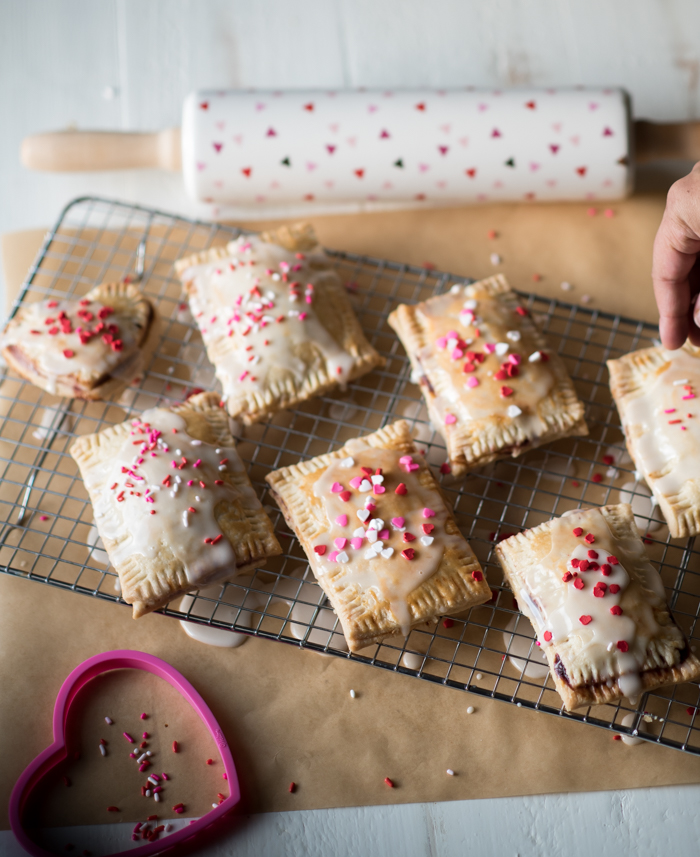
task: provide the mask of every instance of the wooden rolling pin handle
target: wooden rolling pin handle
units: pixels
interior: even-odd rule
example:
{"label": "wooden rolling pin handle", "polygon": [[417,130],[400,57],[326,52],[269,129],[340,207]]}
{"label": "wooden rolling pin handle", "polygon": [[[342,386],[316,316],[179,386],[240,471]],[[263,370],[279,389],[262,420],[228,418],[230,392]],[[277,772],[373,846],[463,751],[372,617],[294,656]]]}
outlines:
{"label": "wooden rolling pin handle", "polygon": [[659,124],[638,119],[634,124],[634,138],[635,162],[642,163],[665,159],[700,160],[700,122],[693,122],[666,124]]}
{"label": "wooden rolling pin handle", "polygon": [[171,128],[155,133],[103,132],[97,131],[68,131],[43,133],[24,138],[21,147],[21,160],[25,167],[35,170],[61,172],[92,171],[143,168],[158,168],[175,171],[181,170],[180,128]]}

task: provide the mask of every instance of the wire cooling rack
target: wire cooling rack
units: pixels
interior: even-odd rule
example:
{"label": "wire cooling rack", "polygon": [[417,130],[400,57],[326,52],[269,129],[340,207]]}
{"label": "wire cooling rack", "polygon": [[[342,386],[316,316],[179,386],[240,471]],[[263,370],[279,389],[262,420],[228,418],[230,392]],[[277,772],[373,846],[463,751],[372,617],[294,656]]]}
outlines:
{"label": "wire cooling rack", "polygon": [[[398,302],[416,302],[466,280],[449,274],[341,252],[330,253],[370,341],[387,359],[386,368],[365,376],[337,395],[321,397],[246,430],[232,426],[254,485],[273,521],[285,552],[262,570],[229,584],[210,587],[165,608],[162,613],[194,624],[277,640],[608,729],[700,755],[700,695],[696,683],[646,693],[636,704],[598,706],[570,714],[563,711],[528,622],[519,612],[494,557],[494,544],[504,537],[584,505],[632,501],[652,559],[659,568],[675,618],[693,644],[700,612],[700,556],[692,541],[671,540],[644,484],[636,481],[609,392],[605,360],[653,343],[654,327],[640,322],[527,294],[520,296],[565,362],[586,405],[590,437],[565,440],[488,467],[459,482],[440,470],[446,456],[441,438],[433,432],[400,343],[385,321]],[[0,381],[0,571],[122,605],[117,578],[98,539],[86,493],[68,450],[75,436],[93,432],[158,404],[173,405],[197,390],[214,388],[216,382],[172,268],[176,258],[230,240],[239,230],[99,198],[81,198],[68,205],[47,237],[12,312],[23,302],[83,295],[97,283],[130,277],[156,305],[160,318],[159,341],[148,368],[116,402],[88,402],[51,397],[3,368]],[[348,653],[340,626],[310,571],[303,552],[268,495],[264,475],[271,470],[336,448],[352,437],[368,433],[401,416],[413,424],[419,446],[433,466],[460,527],[482,563],[494,594],[489,603],[437,624],[414,629],[406,640],[397,637],[353,655]]]}

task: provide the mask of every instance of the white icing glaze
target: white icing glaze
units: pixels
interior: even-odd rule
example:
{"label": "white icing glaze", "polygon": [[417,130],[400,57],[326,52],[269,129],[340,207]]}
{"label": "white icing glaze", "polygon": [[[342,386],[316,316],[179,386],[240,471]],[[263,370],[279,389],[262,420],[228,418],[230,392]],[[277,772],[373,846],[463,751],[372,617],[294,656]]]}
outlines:
{"label": "white icing glaze", "polygon": [[[555,385],[554,374],[548,365],[546,353],[538,351],[534,339],[535,329],[528,314],[518,314],[516,305],[493,296],[476,285],[464,286],[462,295],[449,293],[419,305],[418,313],[424,316],[429,327],[436,338],[411,358],[429,377],[436,395],[431,405],[438,423],[437,430],[444,431],[444,425],[496,416],[522,424],[530,435],[536,436],[547,429],[537,407]],[[536,353],[538,359],[530,359]]]}
{"label": "white icing glaze", "polygon": [[[11,325],[0,339],[0,347],[18,346],[26,357],[46,380],[46,389],[51,393],[55,393],[58,377],[77,375],[82,379],[116,374],[116,367],[126,372],[125,361],[131,364],[138,355],[128,356],[136,344],[136,330],[130,316],[116,311],[100,302],[87,300],[73,301],[52,299],[27,305],[23,308],[23,318],[15,325]],[[133,364],[129,370],[130,375],[137,369]]]}
{"label": "white icing glaze", "polygon": [[[622,734],[621,737],[624,744],[631,746],[638,745],[644,743],[644,740],[638,737]],[[628,728],[633,726],[637,715],[633,711],[624,716],[620,722],[620,725]],[[638,730],[641,731],[641,722]]]}
{"label": "white icing glaze", "polygon": [[[190,306],[221,383],[225,399],[243,391],[254,393],[263,390],[272,382],[291,375],[300,382],[314,369],[308,366],[310,354],[317,353],[313,364],[318,368],[325,364],[330,375],[347,382],[354,358],[340,346],[319,319],[314,307],[314,290],[320,282],[333,274],[322,254],[306,257],[262,240],[259,236],[242,236],[227,245],[228,257],[209,263],[191,267],[180,274],[184,281],[194,280],[195,286],[190,295]],[[317,270],[309,265],[309,260],[325,260],[325,270]]]}
{"label": "white icing glaze", "polygon": [[[347,445],[356,466],[351,468],[343,467],[342,462],[333,462],[313,485],[314,495],[322,499],[329,530],[313,545],[324,553],[314,552],[311,563],[317,577],[333,574],[334,582],[357,588],[362,594],[374,589],[376,596],[386,601],[403,635],[408,636],[412,623],[406,598],[439,568],[446,546],[462,544],[461,536],[445,533],[448,511],[437,489],[423,487],[417,476],[419,466],[412,456],[390,450],[370,448],[359,439]],[[428,547],[419,543],[422,535],[432,536],[434,540]],[[405,494],[395,494],[400,483],[406,487]]]}
{"label": "white icing glaze", "polygon": [[520,672],[531,678],[542,678],[549,673],[549,665],[541,646],[533,645],[534,639],[531,633],[531,626],[521,617],[515,615],[510,620],[503,634],[505,647],[511,664]]}
{"label": "white icing glaze", "polygon": [[655,494],[670,496],[679,495],[687,483],[700,481],[700,408],[696,396],[700,391],[700,360],[681,348],[679,351],[666,352],[667,362],[657,371],[654,379],[647,383],[640,395],[622,400],[620,407],[623,422],[628,432],[635,438],[635,464]]}
{"label": "white icing glaze", "polygon": [[[95,521],[104,537],[117,543],[109,550],[112,561],[116,566],[135,553],[151,559],[165,545],[183,565],[189,582],[194,585],[209,583],[235,573],[235,555],[229,540],[222,534],[215,515],[218,504],[225,500],[238,501],[246,491],[246,507],[260,505],[252,488],[237,488],[226,479],[227,473],[244,471],[236,449],[215,447],[194,439],[186,433],[184,419],[166,409],[151,409],[132,422],[133,428],[113,461],[106,463],[107,473],[94,472],[97,479],[104,476],[106,488],[94,505]],[[119,504],[120,515],[114,515],[114,502]]]}
{"label": "white icing glaze", "polygon": [[653,517],[656,503],[646,484],[638,482],[625,482],[619,490],[621,503],[627,503],[631,505],[635,516],[635,523],[640,533],[655,532],[664,524]]}
{"label": "white icing glaze", "polygon": [[[528,579],[528,589],[519,593],[533,617],[542,649],[577,637],[580,642],[583,656],[593,664],[595,672],[602,680],[617,678],[621,692],[630,697],[637,696],[642,688],[639,673],[645,659],[649,640],[659,630],[651,608],[664,602],[664,588],[658,572],[649,563],[637,538],[613,539],[605,519],[597,508],[571,513],[551,522],[551,551],[532,570]],[[630,578],[620,558],[633,560],[645,578],[642,583]],[[595,539],[591,544],[585,540],[588,533]]]}

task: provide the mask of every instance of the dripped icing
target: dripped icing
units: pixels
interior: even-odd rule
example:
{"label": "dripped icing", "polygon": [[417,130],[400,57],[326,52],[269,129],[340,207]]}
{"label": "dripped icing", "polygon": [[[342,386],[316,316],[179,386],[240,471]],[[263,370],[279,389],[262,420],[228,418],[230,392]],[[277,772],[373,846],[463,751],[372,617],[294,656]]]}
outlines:
{"label": "dripped icing", "polygon": [[[645,661],[649,641],[660,629],[653,616],[653,608],[664,604],[664,589],[659,574],[647,560],[640,542],[635,538],[614,539],[601,510],[590,509],[572,513],[551,522],[551,550],[528,574],[527,587],[518,594],[531,615],[542,649],[577,638],[583,656],[593,667],[593,673],[602,681],[617,677],[620,690],[627,697],[638,696],[642,687],[639,675]],[[636,569],[643,570],[643,580],[630,577],[623,563],[634,559]]]}
{"label": "dripped icing", "polygon": [[700,412],[697,396],[700,389],[700,360],[684,349],[665,353],[666,362],[658,369],[654,378],[646,384],[639,395],[624,397],[619,404],[623,422],[627,430],[635,439],[634,452],[635,464],[656,495],[676,496],[688,482],[700,480]]}
{"label": "dripped icing", "polygon": [[17,357],[32,363],[40,375],[45,379],[47,392],[55,394],[57,381],[61,376],[76,375],[83,379],[99,379],[121,366],[137,344],[137,331],[130,316],[98,301],[86,299],[75,301],[51,299],[23,306],[21,317],[16,323],[12,322],[0,339],[0,347],[18,346],[22,353]]}
{"label": "dripped icing", "polygon": [[[345,383],[354,364],[354,357],[342,348],[320,320],[314,306],[314,292],[320,281],[335,276],[328,266],[318,271],[318,261],[326,258],[318,253],[307,256],[264,241],[259,236],[242,236],[227,245],[228,256],[211,263],[196,265],[181,272],[183,282],[193,281],[195,285],[190,294],[190,305],[226,397],[263,390],[273,382],[291,375],[300,383],[313,371],[325,366],[330,375]],[[309,265],[315,259],[316,266]]]}
{"label": "dripped icing", "polygon": [[415,310],[435,338],[413,356],[421,375],[428,375],[435,394],[431,407],[440,426],[492,417],[499,417],[523,424],[530,435],[539,435],[547,429],[537,406],[550,392],[556,382],[547,353],[539,349],[537,332],[527,312],[518,304],[493,295],[475,284],[456,289],[419,305]]}
{"label": "dripped icing", "polygon": [[409,634],[412,622],[407,600],[411,593],[436,573],[448,546],[461,547],[465,543],[460,535],[450,535],[445,530],[448,511],[437,489],[424,486],[418,476],[421,466],[413,457],[393,450],[371,448],[357,441],[346,446],[350,456],[330,465],[313,485],[314,495],[322,500],[329,529],[313,545],[312,567],[317,577],[333,575],[335,586],[355,587],[364,593],[373,590],[378,598],[387,602],[396,623],[405,637]]}
{"label": "dripped icing", "polygon": [[[117,566],[134,553],[153,559],[164,545],[184,567],[189,583],[195,585],[204,584],[235,573],[236,557],[230,542],[222,532],[215,515],[222,501],[240,502],[245,494],[245,507],[258,505],[259,501],[251,488],[233,486],[226,474],[244,472],[243,464],[234,448],[217,447],[187,435],[185,419],[166,409],[155,408],[144,412],[141,419],[132,420],[132,429],[116,456],[107,465],[107,474],[95,474],[104,480],[105,488],[94,504],[95,521],[103,538],[113,541],[109,551],[111,561]],[[120,515],[114,515],[114,503],[119,504]]]}

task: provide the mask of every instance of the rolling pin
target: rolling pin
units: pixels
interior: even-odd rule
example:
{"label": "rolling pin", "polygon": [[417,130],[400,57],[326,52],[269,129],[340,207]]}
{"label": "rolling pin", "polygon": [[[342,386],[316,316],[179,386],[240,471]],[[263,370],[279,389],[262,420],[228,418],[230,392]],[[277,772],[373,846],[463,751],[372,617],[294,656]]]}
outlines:
{"label": "rolling pin", "polygon": [[182,171],[187,192],[195,201],[262,210],[314,203],[314,208],[352,204],[433,205],[532,200],[611,200],[627,196],[633,188],[634,164],[663,158],[700,159],[700,123],[667,124],[633,121],[629,96],[618,88],[480,90],[469,87],[457,89],[318,91],[201,91],[190,94],[184,102],[182,128],[150,133],[70,131],[40,134],[24,139],[21,150],[23,165],[35,170],[70,171],[152,168]]}

